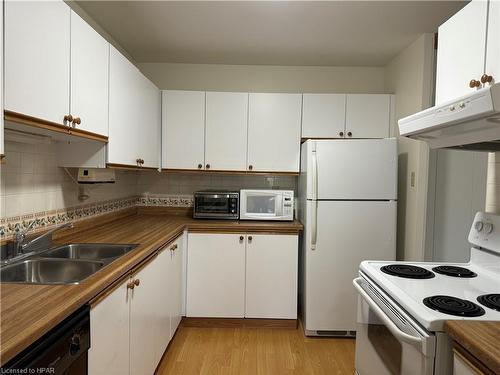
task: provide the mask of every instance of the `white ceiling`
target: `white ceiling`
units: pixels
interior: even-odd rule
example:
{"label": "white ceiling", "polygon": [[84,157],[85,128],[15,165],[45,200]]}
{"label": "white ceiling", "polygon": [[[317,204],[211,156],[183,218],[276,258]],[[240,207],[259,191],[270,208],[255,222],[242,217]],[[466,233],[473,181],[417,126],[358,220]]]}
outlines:
{"label": "white ceiling", "polygon": [[437,31],[437,27],[463,6],[465,1],[336,1],[327,2],[305,1],[201,1],[85,1],[77,3],[138,62],[166,62],[189,63],[341,66],[384,66],[400,51],[416,39],[421,33]]}

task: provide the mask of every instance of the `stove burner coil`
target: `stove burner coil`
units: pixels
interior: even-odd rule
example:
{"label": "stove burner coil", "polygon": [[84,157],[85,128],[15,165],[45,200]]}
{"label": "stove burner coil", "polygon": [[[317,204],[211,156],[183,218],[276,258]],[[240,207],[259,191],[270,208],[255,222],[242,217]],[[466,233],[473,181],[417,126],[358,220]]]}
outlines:
{"label": "stove burner coil", "polygon": [[425,306],[442,313],[447,314],[464,317],[476,317],[481,316],[485,314],[485,310],[483,308],[472,302],[455,297],[442,295],[437,295],[425,298],[424,298],[423,302]]}
{"label": "stove burner coil", "polygon": [[485,294],[487,295],[482,295],[477,298],[477,301],[482,304],[482,305],[500,312],[500,294]]}
{"label": "stove burner coil", "polygon": [[381,267],[381,271],[387,274],[404,278],[419,279],[429,279],[435,277],[434,273],[424,268],[412,265],[404,264],[392,264]]}
{"label": "stove burner coil", "polygon": [[477,276],[477,274],[466,268],[455,266],[449,266],[445,265],[441,266],[438,266],[431,269],[437,273],[449,276],[463,278],[472,278]]}

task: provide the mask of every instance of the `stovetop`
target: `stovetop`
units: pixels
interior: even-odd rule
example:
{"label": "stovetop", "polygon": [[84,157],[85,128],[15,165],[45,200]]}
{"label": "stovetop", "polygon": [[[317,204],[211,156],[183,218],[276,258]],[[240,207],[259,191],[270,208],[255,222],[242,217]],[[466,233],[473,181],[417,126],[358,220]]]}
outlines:
{"label": "stovetop", "polygon": [[426,329],[432,332],[443,331],[443,325],[446,320],[481,320],[500,321],[500,215],[482,212],[477,212],[467,239],[472,246],[470,263],[455,263],[365,261],[360,264],[360,275],[370,283],[374,283],[385,292],[389,301],[399,305]]}
{"label": "stovetop", "polygon": [[[471,262],[463,264],[457,263],[401,262],[371,261],[363,261],[360,266],[361,275],[381,288],[390,298],[396,302],[428,331],[442,331],[444,321],[449,320],[464,320],[463,319],[500,321],[500,311],[495,310],[491,304],[487,306],[489,301],[498,302],[500,297],[496,296],[480,297],[488,294],[500,294],[500,255],[472,248],[471,253]],[[446,271],[451,266],[457,266],[466,270],[452,270],[453,275],[457,273],[465,277],[451,276],[437,272],[432,269],[443,266]],[[408,278],[387,273],[387,270],[402,269],[404,273],[424,278]],[[424,300],[430,298],[431,302],[424,303]],[[416,266],[415,271],[407,271],[414,268],[409,266]],[[464,307],[464,313],[459,312],[461,307]],[[454,300],[445,297],[451,297],[459,300]],[[438,303],[437,308],[432,303]],[[458,312],[454,310],[458,307]],[[446,312],[448,307],[450,311]],[[473,316],[464,316],[469,314]]]}

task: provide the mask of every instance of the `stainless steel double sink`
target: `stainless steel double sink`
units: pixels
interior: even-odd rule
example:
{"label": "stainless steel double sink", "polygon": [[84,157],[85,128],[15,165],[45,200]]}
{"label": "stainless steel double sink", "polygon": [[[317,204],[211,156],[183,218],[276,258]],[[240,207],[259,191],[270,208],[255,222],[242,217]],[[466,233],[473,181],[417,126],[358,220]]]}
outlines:
{"label": "stainless steel double sink", "polygon": [[138,246],[134,244],[69,244],[39,252],[18,261],[13,262],[0,268],[0,281],[6,283],[51,284],[77,284],[100,270],[104,267]]}

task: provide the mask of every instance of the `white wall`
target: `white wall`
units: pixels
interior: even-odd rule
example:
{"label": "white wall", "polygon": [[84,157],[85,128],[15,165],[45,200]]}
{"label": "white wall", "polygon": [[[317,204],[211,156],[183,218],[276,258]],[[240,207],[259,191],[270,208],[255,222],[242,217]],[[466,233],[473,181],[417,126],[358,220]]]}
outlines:
{"label": "white wall", "polygon": [[384,93],[384,67],[330,67],[296,66],[239,65],[191,64],[161,63],[138,63],[139,69],[161,89],[225,91],[280,92],[330,92],[363,93]]}
{"label": "white wall", "polygon": [[[398,259],[417,260],[423,260],[425,251],[425,233],[428,169],[428,148],[425,143],[401,137],[398,142],[399,153],[398,194],[398,237],[397,241]],[[395,93],[395,106],[396,120],[419,111],[432,105],[433,73],[434,69],[433,34],[424,34],[394,58],[385,68],[385,91]],[[392,131],[393,136],[399,134],[396,122]]]}

